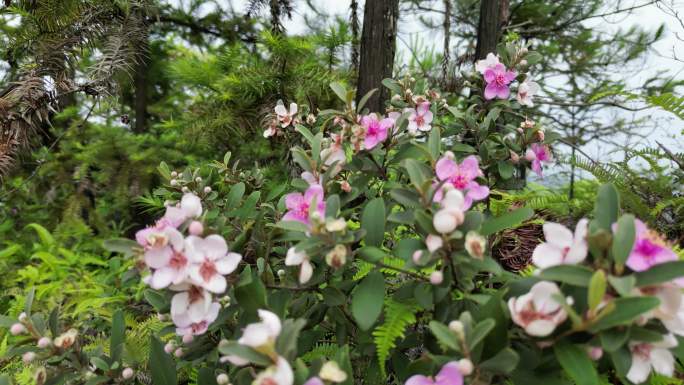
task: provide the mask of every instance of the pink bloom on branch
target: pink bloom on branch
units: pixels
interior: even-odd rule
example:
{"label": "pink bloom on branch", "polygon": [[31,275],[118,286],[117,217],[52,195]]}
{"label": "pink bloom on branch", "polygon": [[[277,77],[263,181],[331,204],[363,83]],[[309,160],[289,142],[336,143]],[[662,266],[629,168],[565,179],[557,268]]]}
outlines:
{"label": "pink bloom on branch", "polygon": [[540,177],[542,177],[542,163],[548,163],[552,161],[552,156],[550,150],[548,146],[543,144],[533,143],[527,151],[525,156],[526,160],[530,161],[532,170]]}
{"label": "pink bloom on branch", "polygon": [[519,85],[518,90],[516,98],[520,105],[525,105],[529,107],[533,107],[534,105],[532,98],[539,90],[539,85],[535,82],[527,78]]}
{"label": "pink bloom on branch", "polygon": [[278,121],[280,122],[282,127],[284,128],[288,126],[293,122],[294,118],[298,111],[298,107],[296,103],[292,103],[291,102],[289,112],[285,107],[282,101],[283,100],[279,100],[275,108],[274,109],[276,113]]}
{"label": "pink bloom on branch", "polygon": [[304,385],[325,385],[323,381],[318,377],[312,377],[303,384]]}
{"label": "pink bloom on branch", "polygon": [[390,118],[379,119],[375,113],[371,113],[362,117],[360,122],[365,131],[364,145],[366,150],[370,150],[387,139],[388,131],[394,126],[394,120]]}
{"label": "pink bloom on branch", "polygon": [[493,68],[500,63],[499,59],[496,55],[492,53],[488,53],[485,59],[477,61],[475,65],[475,70],[483,75],[487,69]]}
{"label": "pink bloom on branch", "polygon": [[[667,262],[678,260],[678,256],[666,243],[659,234],[651,230],[640,220],[635,219],[635,242],[631,252],[626,262],[627,266],[634,271],[644,271],[649,269],[655,265]],[[614,224],[613,231],[616,231],[618,225]]]}
{"label": "pink bloom on branch", "polygon": [[216,234],[207,236],[205,239],[195,236],[189,236],[186,240],[186,252],[192,263],[189,269],[189,276],[193,283],[211,292],[219,294],[225,292],[227,284],[225,275],[232,273],[237,267],[242,258],[240,254],[228,252],[228,247],[224,238]]}
{"label": "pink bloom on branch", "polygon": [[484,96],[487,101],[496,98],[503,99],[507,99],[510,94],[509,84],[516,78],[516,71],[507,70],[503,64],[499,63],[485,70],[483,75],[487,84],[485,88]]}
{"label": "pink bloom on branch", "polygon": [[406,110],[404,111],[410,113],[409,122],[407,129],[413,135],[417,134],[418,131],[422,131],[426,132],[431,130],[431,123],[433,119],[433,114],[430,110],[430,102],[423,102],[419,103],[415,109],[411,108],[404,109]]}
{"label": "pink bloom on branch", "polygon": [[203,334],[211,323],[215,320],[220,308],[219,304],[212,302],[211,294],[207,291],[197,286],[190,286],[187,291],[181,292],[174,295],[171,302],[171,316],[172,320],[177,327],[177,334],[182,335],[196,335]]}
{"label": "pink bloom on branch", "polygon": [[636,384],[645,382],[648,378],[652,370],[659,374],[669,377],[673,376],[675,368],[675,360],[672,353],[669,349],[679,345],[676,339],[672,334],[664,335],[662,340],[657,342],[648,342],[630,341],[629,346],[632,359],[630,368],[626,376],[629,381]]}
{"label": "pink bloom on branch", "polygon": [[[463,210],[465,211],[469,209],[474,201],[478,201],[486,198],[489,194],[489,187],[478,184],[475,180],[478,177],[483,176],[483,173],[479,167],[479,163],[476,157],[471,155],[465,158],[460,164],[454,161],[453,154],[447,153],[444,157],[440,158],[436,164],[435,169],[438,182],[444,182],[444,185],[450,185],[464,193],[464,201]],[[442,200],[443,193],[441,188],[435,193],[434,200],[438,202]]]}
{"label": "pink bloom on branch", "polygon": [[415,375],[409,378],[405,383],[405,385],[463,385],[464,382],[463,375],[459,369],[459,365],[457,361],[452,361],[445,364],[440,371],[434,378],[422,375]]}
{"label": "pink bloom on branch", "polygon": [[221,307],[219,303],[215,302],[211,302],[206,312],[198,322],[191,322],[189,318],[177,319],[173,321],[176,326],[176,333],[181,336],[192,335],[200,335],[205,333],[210,325],[215,321],[218,316]]}
{"label": "pink bloom on branch", "polygon": [[547,281],[541,281],[532,286],[530,292],[519,297],[513,297],[509,299],[508,305],[513,322],[523,328],[528,335],[539,337],[545,337],[552,333],[556,327],[565,321],[567,317],[567,313],[553,296],[557,294],[562,294],[558,287],[555,283]]}
{"label": "pink bloom on branch", "polygon": [[309,187],[304,194],[298,193],[290,193],[285,198],[285,203],[288,211],[283,217],[283,221],[296,221],[309,225],[309,219],[311,208],[315,200],[316,210],[321,219],[325,217],[325,207],[324,194],[322,186],[318,184],[314,184],[309,186]]}

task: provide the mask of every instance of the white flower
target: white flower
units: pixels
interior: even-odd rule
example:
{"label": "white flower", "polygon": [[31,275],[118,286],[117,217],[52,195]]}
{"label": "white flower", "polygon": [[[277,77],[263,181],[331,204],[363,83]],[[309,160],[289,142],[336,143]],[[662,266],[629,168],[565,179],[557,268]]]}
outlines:
{"label": "white flower", "polygon": [[202,208],[201,199],[196,195],[192,193],[187,193],[183,195],[180,203],[180,207],[184,214],[188,217],[192,218],[201,216],[203,210]]}
{"label": "white flower", "polygon": [[210,235],[205,238],[201,238],[196,236],[188,236],[186,240],[186,254],[192,263],[189,269],[189,276],[193,283],[202,287],[214,293],[220,294],[226,290],[227,283],[224,276],[233,272],[237,267],[242,258],[240,254],[228,252],[228,247],[224,238],[218,235]]}
{"label": "white flower", "polygon": [[145,233],[144,244],[145,251],[144,256],[144,261],[149,268],[158,269],[167,266],[174,254],[183,252],[184,247],[183,236],[180,232],[173,227],[167,226],[160,229],[153,228]]}
{"label": "white flower", "polygon": [[439,249],[442,248],[443,244],[443,240],[441,236],[436,235],[432,234],[429,234],[426,238],[425,242],[428,249],[431,253],[433,253]]}
{"label": "white flower", "polygon": [[493,67],[496,65],[500,63],[498,57],[494,54],[493,53],[489,53],[486,57],[486,59],[477,61],[475,65],[475,69],[476,71],[481,73],[482,74],[489,68]]}
{"label": "white flower", "polygon": [[304,284],[310,280],[313,274],[313,267],[308,256],[305,251],[297,251],[294,246],[288,249],[285,261],[285,266],[301,266],[300,269],[299,280],[300,284]]}
{"label": "white flower", "polygon": [[588,251],[588,246],[586,238],[588,223],[588,219],[581,219],[577,224],[574,235],[571,231],[564,226],[556,223],[544,223],[543,228],[546,242],[539,244],[535,249],[532,256],[532,260],[535,265],[542,269],[553,266],[565,264],[576,264],[581,262],[586,258]]}
{"label": "white flower", "polygon": [[464,214],[463,209],[465,201],[462,192],[456,189],[450,189],[445,195],[441,202],[442,208],[433,216],[433,225],[438,232],[442,234],[447,234],[453,232],[464,220]]}
{"label": "white flower", "polygon": [[242,336],[238,341],[239,344],[251,347],[257,349],[274,344],[276,339],[279,335],[282,327],[281,322],[277,315],[269,311],[260,309],[258,312],[261,322],[249,324],[244,330]]}
{"label": "white flower", "polygon": [[519,85],[516,97],[519,104],[528,106],[529,107],[533,107],[534,105],[532,98],[539,90],[539,85],[535,82],[530,79],[531,78],[527,78]]}
{"label": "white flower", "polygon": [[657,297],[660,301],[660,305],[655,309],[641,316],[638,322],[643,323],[654,317],[660,320],[669,332],[682,336],[684,336],[684,298],[681,288],[675,284],[671,283],[666,283],[661,285],[643,288],[637,290],[637,294]]}
{"label": "white flower", "polygon": [[328,361],[320,368],[319,376],[322,380],[331,382],[336,383],[344,382],[347,378],[347,374],[343,371],[335,361]]}
{"label": "white flower", "polygon": [[430,110],[430,102],[423,102],[418,104],[416,108],[408,108],[403,111],[410,114],[408,118],[409,123],[407,129],[410,134],[415,135],[420,131],[426,132],[431,130],[431,123],[433,119],[433,114]]}
{"label": "white flower", "polygon": [[677,341],[672,334],[663,336],[663,340],[655,343],[635,342],[629,342],[632,359],[631,366],[627,374],[627,379],[633,383],[638,384],[646,381],[652,369],[657,373],[669,377],[673,376],[675,360],[669,349],[677,346]]}
{"label": "white flower", "polygon": [[287,361],[283,357],[278,357],[276,366],[271,366],[257,375],[252,385],[292,385],[294,382],[294,375],[291,367]]}
{"label": "white flower", "polygon": [[567,314],[558,302],[553,297],[554,294],[562,294],[558,287],[555,283],[547,281],[541,281],[532,286],[530,292],[519,297],[514,297],[509,299],[508,306],[514,323],[524,328],[525,332],[532,336],[542,337],[547,336],[553,332],[555,328],[566,320]]}
{"label": "white flower", "polygon": [[276,107],[274,109],[276,113],[278,121],[280,122],[282,127],[284,128],[290,125],[298,111],[298,107],[296,103],[292,103],[291,102],[289,112],[285,107],[282,100],[278,100]]}
{"label": "white flower", "polygon": [[486,244],[486,240],[483,236],[478,233],[474,231],[470,231],[466,234],[465,241],[465,248],[468,253],[473,257],[478,259],[482,259],[484,255]]}

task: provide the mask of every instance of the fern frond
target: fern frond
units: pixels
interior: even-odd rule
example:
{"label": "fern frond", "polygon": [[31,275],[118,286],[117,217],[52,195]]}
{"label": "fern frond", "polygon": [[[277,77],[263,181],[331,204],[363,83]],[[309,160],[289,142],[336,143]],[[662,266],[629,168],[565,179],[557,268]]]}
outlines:
{"label": "fern frond", "polygon": [[416,322],[416,313],[419,308],[417,305],[408,303],[400,303],[395,301],[390,298],[385,301],[385,314],[384,323],[376,328],[373,332],[374,340],[376,347],[378,360],[383,376],[386,372],[386,362],[392,349],[396,346],[396,340],[405,337],[405,331],[408,326]]}

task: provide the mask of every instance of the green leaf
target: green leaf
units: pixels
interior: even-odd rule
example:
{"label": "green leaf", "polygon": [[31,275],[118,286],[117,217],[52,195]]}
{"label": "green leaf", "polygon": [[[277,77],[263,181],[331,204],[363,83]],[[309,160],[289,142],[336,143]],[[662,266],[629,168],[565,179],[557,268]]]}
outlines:
{"label": "green leaf", "polygon": [[460,345],[457,337],[455,333],[450,330],[447,326],[439,322],[435,321],[431,321],[429,324],[429,327],[432,333],[437,339],[440,343],[446,347],[455,351],[460,351]]}
{"label": "green leaf", "polygon": [[489,334],[496,325],[495,320],[491,318],[487,318],[479,322],[467,336],[467,343],[471,352],[476,348],[479,343],[483,341],[485,337]]}
{"label": "green leaf", "polygon": [[331,84],[330,82],[330,87],[333,91],[338,97],[341,100],[345,103],[347,103],[347,91],[343,84],[342,84],[338,82],[332,82]]}
{"label": "green leaf", "polygon": [[656,297],[626,297],[613,300],[615,306],[613,310],[603,316],[594,324],[588,329],[592,332],[596,332],[621,325],[628,325],[637,317],[642,314],[659,306],[660,302]]}
{"label": "green leaf", "polygon": [[593,275],[589,283],[588,296],[588,301],[589,309],[593,310],[597,308],[603,299],[606,292],[607,287],[607,283],[605,274],[603,270],[597,270]]}
{"label": "green leaf", "polygon": [[340,208],[340,204],[341,206],[339,195],[333,194],[327,198],[326,203],[325,218],[337,218]]}
{"label": "green leaf", "polygon": [[220,344],[218,348],[219,352],[224,355],[234,355],[244,359],[255,364],[263,366],[268,366],[272,364],[272,363],[268,356],[262,354],[247,346],[241,345],[234,341],[229,342]]}
{"label": "green leaf", "polygon": [[283,322],[282,331],[278,337],[276,344],[276,350],[279,354],[287,359],[291,360],[296,357],[298,340],[301,331],[308,322],[304,319],[295,319],[297,320],[288,319]]}
{"label": "green leaf", "polygon": [[400,86],[396,80],[390,78],[386,78],[382,80],[382,85],[389,89],[389,90],[393,91],[394,94],[402,94],[402,90]]}
{"label": "green leaf", "polygon": [[283,229],[289,231],[303,232],[307,232],[309,230],[307,226],[304,224],[300,222],[296,221],[279,221],[273,226],[275,227]]}
{"label": "green leaf", "polygon": [[594,215],[599,227],[605,230],[610,231],[612,225],[617,219],[619,207],[619,197],[616,188],[611,184],[604,184],[599,189],[594,209]]}
{"label": "green leaf", "polygon": [[376,247],[370,246],[366,246],[362,248],[358,251],[361,258],[366,261],[373,263],[377,262],[382,261],[387,254],[381,249]]}
{"label": "green leaf", "polygon": [[542,56],[540,53],[536,52],[529,52],[525,57],[525,58],[530,66],[535,64],[541,61],[542,60]]}
{"label": "green leaf", "polygon": [[684,261],[673,261],[652,266],[652,267],[645,271],[636,273],[635,275],[636,281],[636,285],[640,287],[653,285],[672,280],[684,276]]}
{"label": "green leaf", "polygon": [[626,343],[630,336],[630,329],[625,327],[621,329],[617,328],[610,329],[604,331],[599,334],[599,338],[603,349],[608,352],[612,352],[616,351],[620,348]]}
{"label": "green leaf", "polygon": [[198,373],[197,384],[200,385],[217,385],[216,378],[215,374],[214,376],[214,371],[209,368],[205,367],[199,369]]}
{"label": "green leaf", "polygon": [[314,139],[314,136],[308,128],[302,125],[298,124],[296,125],[295,126],[295,130],[304,136],[309,143],[313,143]]}
{"label": "green leaf", "polygon": [[550,280],[566,283],[577,286],[584,287],[588,287],[593,274],[592,270],[587,267],[579,265],[557,265],[544,269],[539,276],[541,279]]}
{"label": "green leaf", "polygon": [[125,339],[125,323],[124,314],[122,310],[117,310],[112,317],[112,324],[110,340],[110,355],[113,362],[117,362],[121,360],[121,358],[123,351]]}
{"label": "green leaf", "polygon": [[170,305],[166,298],[157,291],[150,289],[146,289],[143,294],[147,302],[151,304],[158,312],[163,313],[168,310]]}
{"label": "green leaf", "polygon": [[636,284],[636,279],[634,275],[630,275],[619,277],[609,275],[607,278],[612,287],[622,296],[626,297],[631,295],[632,291]]}
{"label": "green leaf", "polygon": [[578,385],[599,385],[599,378],[595,368],[592,363],[585,349],[582,347],[575,345],[563,340],[558,342],[554,346],[554,352],[561,366],[571,379]]}
{"label": "green leaf", "polygon": [[151,373],[152,385],[176,385],[177,383],[176,367],[172,358],[165,352],[161,341],[156,336],[151,336],[150,348],[149,365]]}
{"label": "green leaf", "polygon": [[31,287],[25,298],[24,311],[27,315],[31,316],[31,310],[32,306],[35,296],[36,291],[35,287]]}
{"label": "green leaf", "polygon": [[361,219],[361,228],[367,231],[365,239],[366,245],[373,246],[381,246],[383,242],[386,222],[385,205],[384,200],[379,197],[370,201],[364,208]]}
{"label": "green leaf", "polygon": [[614,235],[611,249],[615,263],[623,267],[635,243],[635,219],[633,215],[628,214],[621,216],[617,223],[617,230]]}
{"label": "green leaf", "polygon": [[377,90],[379,89],[375,88],[367,92],[360,100],[357,107],[357,112],[361,112],[368,100]]}
{"label": "green leaf", "polygon": [[132,255],[134,248],[140,248],[140,245],[136,242],[130,239],[122,238],[116,238],[112,239],[108,239],[103,241],[103,248],[111,252],[120,253],[128,256]]}
{"label": "green leaf", "polygon": [[499,217],[487,219],[482,225],[480,233],[481,235],[486,236],[493,234],[502,230],[512,228],[529,219],[534,215],[534,211],[528,207],[523,207],[507,213]]}
{"label": "green leaf", "polygon": [[346,303],[347,298],[343,292],[338,289],[330,286],[324,288],[321,292],[323,296],[323,299],[326,305],[334,307],[335,306],[340,306]]}
{"label": "green leaf", "polygon": [[428,179],[424,168],[421,163],[420,163],[414,159],[407,159],[403,161],[403,165],[406,170],[413,185],[421,192],[425,183]]}
{"label": "green leaf", "polygon": [[514,172],[514,168],[512,164],[508,161],[499,161],[497,167],[498,165],[498,169],[500,176],[504,179],[508,179],[512,177]]}
{"label": "green leaf", "polygon": [[360,283],[355,290],[352,297],[352,314],[358,325],[363,330],[367,330],[371,328],[381,313],[385,294],[385,283],[383,274],[378,271],[373,271],[366,276]]}
{"label": "green leaf", "polygon": [[242,181],[232,186],[226,198],[226,208],[228,209],[232,208],[237,207],[245,192],[246,186]]}
{"label": "green leaf", "polygon": [[440,154],[441,140],[440,130],[438,126],[434,126],[431,131],[428,140],[428,146],[431,156],[433,160],[437,160]]}
{"label": "green leaf", "polygon": [[97,357],[91,357],[90,361],[96,368],[106,372],[110,369],[110,367],[108,363],[101,358]]}
{"label": "green leaf", "polygon": [[503,374],[507,374],[513,371],[518,365],[520,358],[518,354],[510,348],[504,348],[494,356],[478,365],[480,369]]}

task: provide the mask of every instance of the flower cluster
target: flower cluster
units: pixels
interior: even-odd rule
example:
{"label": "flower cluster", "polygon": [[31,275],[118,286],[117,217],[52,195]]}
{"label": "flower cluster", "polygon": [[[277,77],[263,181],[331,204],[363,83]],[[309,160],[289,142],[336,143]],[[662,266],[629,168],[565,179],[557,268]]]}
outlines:
{"label": "flower cluster", "polygon": [[[507,69],[495,54],[489,53],[485,59],[477,62],[475,66],[476,71],[481,73],[486,83],[484,94],[485,100],[500,99],[508,99],[510,95],[510,84],[517,78],[517,72],[512,69]],[[538,84],[532,80],[530,76],[526,75],[524,80],[519,84],[516,98],[521,105],[533,106],[532,97],[538,92],[539,88]],[[525,48],[519,52],[520,59],[515,61],[519,63],[523,61],[522,57],[526,52]]]}
{"label": "flower cluster", "polygon": [[[225,276],[235,271],[242,258],[239,254],[229,251],[225,239],[216,233],[203,237],[204,225],[198,220],[203,211],[201,199],[192,193],[185,193],[177,206],[168,206],[165,215],[153,225],[137,232],[136,240],[143,249],[143,260],[151,272],[144,280],[153,288],[158,290],[168,288],[175,292],[171,302],[171,318],[175,325],[177,334],[189,340],[194,336],[205,333],[210,325],[218,316],[221,306],[213,297],[222,294],[227,290],[227,282]],[[185,227],[189,234],[186,238],[180,230]]]}
{"label": "flower cluster", "polygon": [[269,126],[264,132],[263,135],[266,139],[275,136],[282,135],[282,129],[298,124],[299,120],[297,116],[298,112],[298,106],[295,102],[290,103],[289,111],[285,106],[282,100],[279,99],[274,109],[275,113],[275,117],[270,121]]}

